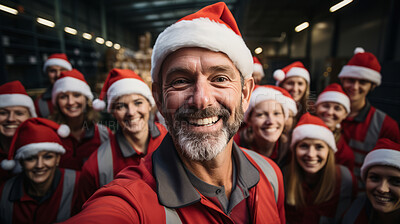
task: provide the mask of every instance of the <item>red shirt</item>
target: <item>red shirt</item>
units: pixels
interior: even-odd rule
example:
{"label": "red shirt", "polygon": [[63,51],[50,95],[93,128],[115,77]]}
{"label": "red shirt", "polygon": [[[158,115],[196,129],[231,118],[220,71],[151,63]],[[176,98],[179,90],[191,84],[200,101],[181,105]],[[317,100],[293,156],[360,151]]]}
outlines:
{"label": "red shirt", "polygon": [[355,156],[351,148],[349,147],[344,138],[343,135],[342,135],[337,143],[336,143],[338,151],[335,154],[335,160],[337,164],[340,164],[346,166],[352,173],[354,169]]}

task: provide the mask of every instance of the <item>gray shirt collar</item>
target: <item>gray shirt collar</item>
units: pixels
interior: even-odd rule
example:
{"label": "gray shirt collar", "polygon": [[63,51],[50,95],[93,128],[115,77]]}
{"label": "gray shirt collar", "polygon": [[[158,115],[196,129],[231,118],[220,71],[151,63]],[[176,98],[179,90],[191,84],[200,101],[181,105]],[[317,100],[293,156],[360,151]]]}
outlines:
{"label": "gray shirt collar", "polygon": [[356,117],[354,117],[354,121],[358,122],[362,122],[365,121],[366,118],[371,108],[371,105],[368,100],[366,100],[366,104],[365,105],[360,111]]}
{"label": "gray shirt collar", "polygon": [[[157,193],[160,204],[170,208],[178,208],[185,207],[200,201],[201,197],[198,191],[193,186],[186,172],[185,168],[176,151],[172,138],[169,133],[164,138],[158,149],[152,155],[154,177],[155,177],[157,184]],[[233,156],[236,160],[237,178],[237,182],[245,192],[243,193],[247,197],[248,195],[248,190],[256,185],[260,179],[260,175],[258,171],[234,142],[233,147]]]}

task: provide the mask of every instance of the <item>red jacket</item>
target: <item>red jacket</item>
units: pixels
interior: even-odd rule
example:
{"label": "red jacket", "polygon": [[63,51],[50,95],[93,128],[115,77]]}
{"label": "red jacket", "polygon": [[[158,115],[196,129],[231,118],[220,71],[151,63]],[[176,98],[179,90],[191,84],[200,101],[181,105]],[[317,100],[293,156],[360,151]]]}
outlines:
{"label": "red jacket", "polygon": [[28,195],[24,186],[24,174],[20,174],[10,179],[0,187],[1,194],[0,207],[0,223],[6,224],[7,223],[34,223],[43,224],[64,221],[71,216],[72,207],[76,198],[77,186],[77,182],[79,178],[79,172],[73,170],[63,169],[57,169],[55,175],[54,179],[48,194],[40,199],[36,199]]}
{"label": "red jacket", "polygon": [[[193,187],[174,146],[170,135],[166,135],[160,146],[152,155],[152,159],[148,159],[136,166],[131,166],[120,172],[116,179],[96,192],[84,205],[84,210],[64,223],[164,223],[176,223],[180,221],[184,223],[233,223],[231,217],[227,215],[217,206]],[[238,164],[238,181],[248,178],[242,173],[258,178],[254,184],[245,188],[243,194],[247,194],[246,197],[249,215],[252,219],[248,223],[285,223],[283,182],[282,175],[277,165],[269,159],[247,150],[243,151],[234,143],[232,154]],[[262,173],[265,167],[270,167],[269,172],[273,172],[273,176]],[[272,189],[272,182],[276,188]]]}
{"label": "red jacket", "polygon": [[[12,171],[6,170],[4,170],[0,165],[0,184],[14,176],[15,176]],[[4,159],[8,159],[8,153],[6,153],[1,147],[0,150],[0,164]]]}
{"label": "red jacket", "polygon": [[315,192],[311,189],[303,182],[303,193],[305,201],[307,206],[299,208],[286,204],[286,216],[289,224],[293,224],[295,223],[300,224],[307,224],[330,223],[338,223],[346,210],[350,205],[353,197],[356,195],[356,182],[355,178],[347,168],[338,164],[336,167],[336,183],[333,197],[329,200],[320,204],[316,205],[313,204]]}
{"label": "red jacket", "polygon": [[38,116],[39,117],[48,118],[53,112],[53,105],[51,100],[52,96],[52,86],[48,87],[45,92],[35,99],[34,104],[36,112]]}
{"label": "red jacket", "polygon": [[79,143],[71,134],[69,137],[61,139],[62,143],[66,150],[65,154],[61,156],[60,167],[65,168],[77,170],[81,170],[85,162],[90,156],[102,143],[106,141],[113,136],[112,132],[105,126],[100,124],[97,124],[86,127]]}
{"label": "red jacket", "polygon": [[[136,151],[135,149],[131,147],[120,130],[108,141],[102,144],[90,157],[85,163],[82,170],[78,195],[78,199],[76,205],[76,212],[80,211],[83,204],[94,192],[102,186],[112,181],[117,174],[123,169],[131,165],[136,165],[140,163],[146,155]],[[167,132],[164,126],[158,123],[155,123],[155,128],[150,129],[150,139],[147,150],[147,155],[150,155],[161,143]],[[99,160],[100,162],[100,168],[99,165]]]}
{"label": "red jacket", "polygon": [[353,202],[351,206],[345,214],[343,218],[342,224],[364,224],[369,223],[369,220],[371,216],[373,209],[373,208],[370,202],[365,194],[364,194],[362,195],[361,195]]}
{"label": "red jacket", "polygon": [[395,142],[400,143],[400,131],[397,122],[383,112],[370,105],[371,104],[367,101],[366,105],[356,117],[346,118],[342,123],[343,134],[346,141],[354,153],[355,161],[354,173],[358,179],[359,189],[364,189],[360,176],[360,169],[366,155],[374,148],[376,143],[379,138],[388,138]]}
{"label": "red jacket", "polygon": [[338,150],[335,154],[335,160],[337,164],[340,164],[347,167],[352,173],[354,169],[355,158],[354,154],[351,148],[349,147],[344,138],[342,134],[339,140],[336,144]]}

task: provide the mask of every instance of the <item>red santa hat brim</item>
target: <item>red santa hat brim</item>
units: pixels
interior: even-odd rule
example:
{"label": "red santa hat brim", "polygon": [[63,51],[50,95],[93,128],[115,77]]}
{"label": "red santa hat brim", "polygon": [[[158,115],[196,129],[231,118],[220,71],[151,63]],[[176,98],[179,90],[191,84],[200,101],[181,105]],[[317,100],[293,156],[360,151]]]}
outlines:
{"label": "red santa hat brim", "polygon": [[380,73],[372,69],[360,66],[352,65],[344,65],[342,69],[338,76],[340,78],[349,78],[362,79],[370,81],[374,83],[378,86],[381,84],[381,77]]}
{"label": "red santa hat brim", "polygon": [[347,112],[348,114],[350,111],[350,101],[347,95],[344,94],[336,91],[326,91],[328,92],[324,92],[319,95],[317,101],[316,100],[316,105],[317,105],[324,102],[335,102],[340,104],[343,105]]}
{"label": "red santa hat brim", "polygon": [[297,142],[298,142],[304,139],[316,139],[324,141],[336,154],[337,151],[336,142],[333,135],[332,131],[331,131],[327,128],[319,125],[311,124],[304,124],[296,127],[293,131],[292,135],[291,148],[293,148]]}
{"label": "red santa hat brim", "polygon": [[52,66],[56,66],[54,65],[60,66],[68,70],[72,70],[72,65],[67,61],[63,59],[57,58],[51,58],[46,61],[43,67],[43,71],[46,72],[47,67]]}
{"label": "red santa hat brim", "polygon": [[176,23],[165,29],[158,37],[154,46],[152,57],[152,67],[151,72],[153,81],[157,83],[161,65],[164,60],[169,54],[182,48],[191,47],[198,47],[207,49],[216,52],[223,52],[228,56],[243,76],[246,79],[251,78],[253,71],[253,59],[250,51],[242,38],[224,24],[219,23],[212,21],[208,18],[199,18],[191,20],[183,20]]}
{"label": "red santa hat brim", "polygon": [[149,102],[152,107],[155,105],[155,102],[150,89],[143,81],[137,79],[131,78],[125,78],[119,80],[115,82],[108,88],[107,93],[108,104],[107,107],[108,112],[111,112],[112,103],[121,96],[131,94],[139,94],[146,98]]}
{"label": "red santa hat brim", "polygon": [[367,173],[370,167],[378,165],[389,166],[396,168],[400,170],[400,151],[395,150],[391,149],[378,149],[372,151],[366,156],[362,166],[361,169],[361,174],[362,180],[364,180],[365,181]]}
{"label": "red santa hat brim", "polygon": [[37,117],[37,115],[35,109],[34,104],[32,100],[28,95],[22,94],[1,94],[0,97],[0,108],[12,106],[22,106],[27,107],[30,113],[31,117]]}
{"label": "red santa hat brim", "polygon": [[53,105],[56,105],[57,96],[59,93],[71,91],[69,92],[78,92],[86,96],[89,100],[93,100],[93,95],[90,88],[87,83],[78,79],[71,77],[63,77],[65,78],[58,79],[54,84],[52,91],[52,101]]}

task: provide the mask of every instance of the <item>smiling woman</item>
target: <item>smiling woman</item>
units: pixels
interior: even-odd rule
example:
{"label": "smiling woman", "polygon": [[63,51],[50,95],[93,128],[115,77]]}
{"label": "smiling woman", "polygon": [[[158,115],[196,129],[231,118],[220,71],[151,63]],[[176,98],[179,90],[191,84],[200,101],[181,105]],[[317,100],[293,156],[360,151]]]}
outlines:
{"label": "smiling woman", "polygon": [[100,124],[97,124],[99,114],[93,109],[92,104],[93,96],[91,90],[84,77],[78,70],[74,69],[70,71],[63,71],[60,76],[54,84],[52,91],[52,102],[54,106],[53,113],[50,118],[60,124],[67,124],[71,130],[71,135],[61,141],[67,150],[66,154],[61,157],[60,167],[81,170],[84,163],[89,157],[103,142],[107,141],[112,134],[108,128]]}
{"label": "smiling woman", "polygon": [[350,208],[345,215],[343,219],[343,224],[364,223],[379,223],[383,224],[400,223],[400,150],[400,144],[394,142],[387,138],[383,138],[378,140],[377,144],[373,150],[367,154],[361,169],[361,176],[366,186],[366,194],[361,195],[355,200]]}
{"label": "smiling woman", "polygon": [[[36,113],[34,107],[33,101],[27,94],[23,85],[18,81],[13,81],[0,86],[0,161],[6,159],[8,155],[8,151],[13,137],[19,125],[26,120],[31,117],[36,117]],[[10,172],[0,169],[0,180],[5,180],[14,175]]]}
{"label": "smiling woman", "polygon": [[9,154],[7,159],[2,161],[1,166],[3,169],[10,170],[14,169],[18,174],[0,185],[1,194],[0,205],[0,223],[51,223],[64,221],[70,217],[76,196],[77,181],[79,177],[79,173],[72,170],[58,168],[60,158],[66,151],[61,142],[60,137],[67,137],[69,130],[67,127],[43,118],[31,118],[22,123],[14,135],[10,148]]}
{"label": "smiling woman", "polygon": [[284,176],[286,184],[286,212],[288,223],[339,223],[344,212],[350,205],[351,198],[355,195],[355,179],[351,172],[346,167],[339,165],[335,165],[335,159],[334,155],[337,149],[333,134],[320,118],[306,113],[300,119],[293,131],[291,146],[293,153],[292,159],[289,167],[284,169]]}

